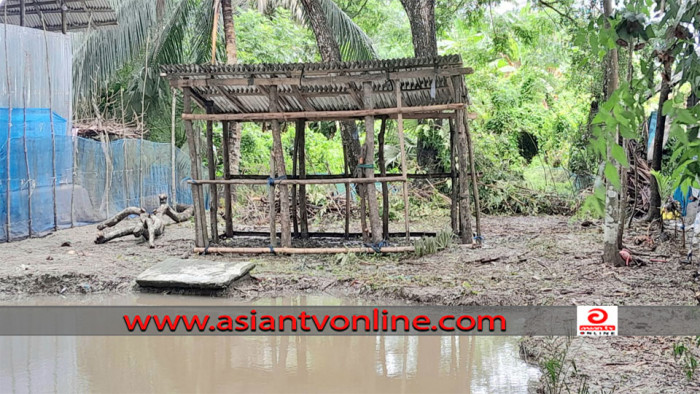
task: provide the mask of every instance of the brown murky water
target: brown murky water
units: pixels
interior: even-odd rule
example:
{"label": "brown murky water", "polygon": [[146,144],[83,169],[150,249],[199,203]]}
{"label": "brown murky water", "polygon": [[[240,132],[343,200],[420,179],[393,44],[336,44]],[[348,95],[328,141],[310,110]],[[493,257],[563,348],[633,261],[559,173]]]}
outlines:
{"label": "brown murky water", "polygon": [[[512,337],[356,337],[348,336],[314,337],[0,337],[0,392],[112,392],[121,393],[144,392],[375,392],[423,392],[524,393],[538,378],[538,370],[519,359],[517,339]],[[106,298],[66,299],[48,298],[23,300],[21,304],[58,304],[168,305],[224,304],[226,300],[218,299],[148,295],[135,295]],[[347,300],[325,297],[302,297],[262,300],[254,304],[301,305],[335,305],[352,304]]]}

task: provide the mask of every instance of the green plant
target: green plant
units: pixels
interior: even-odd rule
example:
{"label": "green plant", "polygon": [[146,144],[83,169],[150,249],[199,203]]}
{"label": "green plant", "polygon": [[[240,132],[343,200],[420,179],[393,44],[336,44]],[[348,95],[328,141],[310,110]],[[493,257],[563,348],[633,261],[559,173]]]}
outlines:
{"label": "green plant", "polygon": [[[688,380],[692,380],[695,372],[698,366],[698,361],[694,354],[690,351],[690,346],[683,342],[679,342],[673,344],[673,354],[676,361],[680,362],[683,370]],[[700,336],[696,336],[692,344],[696,347],[700,346]]]}
{"label": "green plant", "polygon": [[436,253],[449,247],[452,243],[454,235],[451,231],[441,231],[434,237],[422,237],[414,243],[415,251],[416,256],[420,257],[423,256]]}

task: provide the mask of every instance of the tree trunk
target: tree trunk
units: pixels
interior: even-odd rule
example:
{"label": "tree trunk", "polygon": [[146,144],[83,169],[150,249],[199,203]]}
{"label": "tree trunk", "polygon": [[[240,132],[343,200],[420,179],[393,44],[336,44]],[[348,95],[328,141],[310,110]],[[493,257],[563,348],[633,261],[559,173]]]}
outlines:
{"label": "tree trunk", "polygon": [[[664,64],[664,71],[662,77],[661,87],[657,117],[656,128],[653,143],[653,152],[651,164],[651,169],[657,171],[661,171],[663,148],[663,144],[666,121],[666,117],[663,113],[663,106],[668,99],[671,91],[670,79],[671,77],[671,65],[669,61]],[[649,211],[646,217],[647,222],[660,218],[660,208],[662,203],[656,178],[652,176],[650,184],[650,204]]]}
{"label": "tree trunk", "polygon": [[437,56],[437,46],[435,20],[434,12],[435,0],[400,0],[407,14],[411,28],[415,57],[433,57]]}
{"label": "tree trunk", "polygon": [[[410,22],[415,57],[435,57],[438,55],[434,12],[435,0],[400,0],[403,6]],[[416,152],[418,165],[429,173],[438,171],[439,163],[438,157],[439,153],[437,147],[432,145],[423,133],[419,133],[417,141]],[[436,123],[437,127],[443,125],[439,119]]]}
{"label": "tree trunk", "polygon": [[[619,266],[625,264],[619,254],[620,249],[618,244],[618,240],[620,228],[619,224],[620,218],[620,193],[610,181],[606,181],[605,206],[605,211],[603,227],[604,233],[604,242],[603,259],[604,263]],[[612,94],[619,86],[619,73],[618,54],[617,49],[612,49],[607,54],[604,73],[605,77],[605,98],[609,99]],[[613,14],[613,7],[612,0],[603,0],[604,10],[606,18],[606,28],[610,28],[608,18]],[[612,163],[613,161],[611,150],[612,143],[617,143],[618,139],[617,132],[608,144],[607,155],[607,160]]]}
{"label": "tree trunk", "polygon": [[[323,62],[337,62],[342,61],[341,53],[338,44],[333,35],[324,13],[318,0],[301,0],[305,10],[316,39],[317,45]],[[352,174],[359,161],[361,150],[358,134],[356,130],[356,125],[354,121],[342,121],[340,124],[342,143],[348,148],[348,163]]]}
{"label": "tree trunk", "polygon": [[[237,48],[235,26],[233,15],[232,0],[221,0],[223,18],[225,42],[226,54],[226,64],[231,65],[237,63]],[[228,122],[229,132],[229,137],[228,141],[229,147],[229,162],[223,164],[228,166],[231,175],[238,175],[240,167],[240,153],[241,131],[241,124],[236,122]],[[235,186],[231,184],[230,191],[232,205],[235,204]]]}

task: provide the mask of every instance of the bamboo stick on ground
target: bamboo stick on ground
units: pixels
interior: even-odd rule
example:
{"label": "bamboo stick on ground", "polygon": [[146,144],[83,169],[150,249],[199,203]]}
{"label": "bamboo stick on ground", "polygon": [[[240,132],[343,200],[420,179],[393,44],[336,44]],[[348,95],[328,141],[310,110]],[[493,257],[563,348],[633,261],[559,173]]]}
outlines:
{"label": "bamboo stick on ground", "polygon": [[197,247],[193,249],[194,253],[205,253],[238,254],[326,254],[349,253],[398,253],[415,252],[414,246],[399,246],[397,247],[381,247],[376,250],[370,247],[350,247],[346,248],[342,247],[322,248],[300,248],[286,247],[276,248],[254,247],[223,247],[201,248]]}

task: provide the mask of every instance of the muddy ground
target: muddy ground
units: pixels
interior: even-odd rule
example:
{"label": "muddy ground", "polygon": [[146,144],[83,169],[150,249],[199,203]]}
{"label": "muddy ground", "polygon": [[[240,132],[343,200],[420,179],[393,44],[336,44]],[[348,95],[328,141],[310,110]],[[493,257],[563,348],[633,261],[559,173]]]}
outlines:
{"label": "muddy ground", "polygon": [[[696,294],[699,287],[693,277],[698,267],[680,263],[680,246],[669,242],[653,245],[643,241],[648,229],[641,226],[630,231],[625,243],[646,264],[615,268],[600,263],[601,235],[598,222],[588,225],[566,217],[487,217],[482,220],[485,247],[476,250],[464,245],[455,245],[436,254],[419,258],[409,255],[370,256],[366,255],[292,256],[197,256],[214,260],[251,260],[258,264],[251,277],[234,285],[222,295],[242,300],[304,292],[313,293],[326,292],[334,295],[444,305],[697,305]],[[130,236],[102,245],[93,244],[96,228],[89,226],[59,231],[44,238],[27,240],[0,245],[0,298],[6,302],[34,294],[67,294],[141,291],[133,280],[138,274],[158,261],[170,257],[190,257],[193,244],[192,223],[170,224],[154,250]],[[543,391],[568,392],[687,392],[700,390],[700,377],[688,379],[680,361],[673,358],[673,345],[688,338],[619,337],[603,339],[529,338],[523,341],[523,356],[542,366],[558,361],[564,367],[556,374],[543,373],[541,387]],[[234,244],[267,245],[265,240],[237,239]],[[415,230],[434,225],[415,223]]]}

